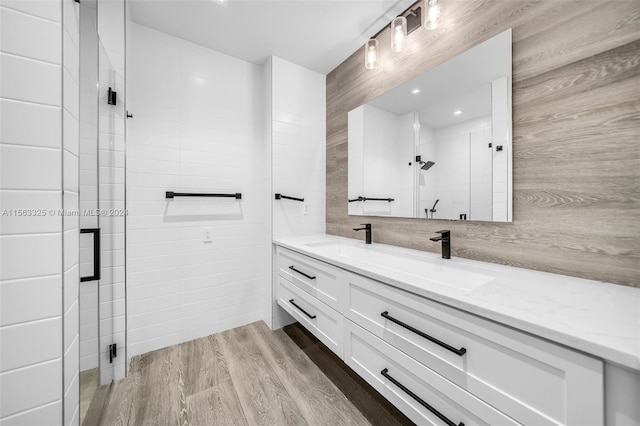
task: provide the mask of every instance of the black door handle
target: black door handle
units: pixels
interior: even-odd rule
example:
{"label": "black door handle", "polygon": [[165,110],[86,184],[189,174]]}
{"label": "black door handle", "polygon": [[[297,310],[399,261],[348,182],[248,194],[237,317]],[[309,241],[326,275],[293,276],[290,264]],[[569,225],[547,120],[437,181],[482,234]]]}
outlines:
{"label": "black door handle", "polygon": [[299,306],[294,302],[294,299],[290,299],[289,302],[290,303],[304,314],[311,319],[315,319],[316,317],[316,315],[311,315]]}
{"label": "black door handle", "polygon": [[388,310],[381,313],[383,317],[393,322],[434,343],[462,357],[467,351],[464,347],[458,349],[439,340],[395,318],[394,318],[388,314]]}
{"label": "black door handle", "polygon": [[100,280],[101,276],[100,255],[100,228],[87,228],[79,230],[81,234],[89,233],[93,234],[93,241],[94,245],[93,256],[93,276],[80,277],[80,282],[92,281],[96,280]]}
{"label": "black door handle", "polygon": [[308,278],[309,279],[316,279],[316,277],[315,276],[311,276],[305,273],[300,271],[293,266],[289,266],[289,270],[290,269]]}
{"label": "black door handle", "polygon": [[382,375],[389,380],[421,405],[431,412],[444,422],[448,426],[464,426],[463,421],[457,424],[452,421],[418,396],[402,384],[397,380],[388,374],[388,369],[386,368],[381,371]]}

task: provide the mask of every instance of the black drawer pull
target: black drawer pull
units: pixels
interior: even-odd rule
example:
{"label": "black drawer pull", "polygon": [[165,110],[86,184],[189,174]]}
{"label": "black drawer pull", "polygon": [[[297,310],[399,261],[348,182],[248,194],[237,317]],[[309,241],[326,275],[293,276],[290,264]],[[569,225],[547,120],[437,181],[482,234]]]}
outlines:
{"label": "black drawer pull", "polygon": [[449,426],[464,426],[463,422],[458,423],[457,425],[418,396],[398,381],[388,374],[388,369],[386,368],[381,371],[382,375],[390,381],[416,401],[435,415],[445,423]]}
{"label": "black drawer pull", "polygon": [[290,299],[289,302],[295,307],[311,319],[315,319],[316,317],[316,315],[311,315],[299,306],[294,302],[294,299]]}
{"label": "black drawer pull", "polygon": [[464,347],[457,349],[435,338],[430,336],[415,328],[395,318],[391,317],[388,313],[388,310],[381,313],[383,317],[401,326],[438,345],[462,357],[467,351]]}
{"label": "black drawer pull", "polygon": [[305,273],[300,271],[293,266],[289,266],[289,270],[290,269],[308,278],[309,279],[316,279],[316,277],[315,276],[311,276]]}

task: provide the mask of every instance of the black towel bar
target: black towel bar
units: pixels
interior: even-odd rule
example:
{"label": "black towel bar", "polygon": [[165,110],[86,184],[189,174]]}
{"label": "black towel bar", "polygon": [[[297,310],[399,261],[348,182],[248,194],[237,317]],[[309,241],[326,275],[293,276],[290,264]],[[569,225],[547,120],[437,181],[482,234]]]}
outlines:
{"label": "black towel bar", "polygon": [[277,193],[276,192],[275,197],[276,200],[281,199],[287,199],[297,201],[304,202],[304,198],[299,198],[282,195],[282,194]]}
{"label": "black towel bar", "polygon": [[394,198],[372,198],[360,196],[356,197],[358,198],[353,199],[349,199],[348,202],[363,201],[385,201],[390,202],[395,201]]}
{"label": "black towel bar", "polygon": [[230,198],[241,199],[243,194],[239,193],[227,194],[207,193],[182,193],[170,191],[166,191],[166,198],[171,199],[175,197],[213,197]]}

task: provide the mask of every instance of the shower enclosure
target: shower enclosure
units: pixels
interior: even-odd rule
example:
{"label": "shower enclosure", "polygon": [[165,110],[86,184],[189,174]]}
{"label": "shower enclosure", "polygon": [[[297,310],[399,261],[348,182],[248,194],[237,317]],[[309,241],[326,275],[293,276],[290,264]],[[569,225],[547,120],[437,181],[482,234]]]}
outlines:
{"label": "shower enclosure", "polygon": [[125,127],[126,111],[124,107],[124,2],[83,0],[80,4],[80,146],[79,166],[80,264],[80,401],[81,423],[90,406],[96,388],[125,376],[126,366],[125,223],[126,219],[125,190]]}

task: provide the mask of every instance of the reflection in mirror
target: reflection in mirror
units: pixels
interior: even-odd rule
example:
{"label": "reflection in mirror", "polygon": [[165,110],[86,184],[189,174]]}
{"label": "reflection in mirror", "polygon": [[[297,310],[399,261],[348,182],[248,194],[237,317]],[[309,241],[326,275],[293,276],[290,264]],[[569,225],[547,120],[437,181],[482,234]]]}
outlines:
{"label": "reflection in mirror", "polygon": [[348,179],[349,215],[357,215],[488,221],[511,221],[512,200],[511,175],[511,30],[508,30],[403,84],[348,113]]}

